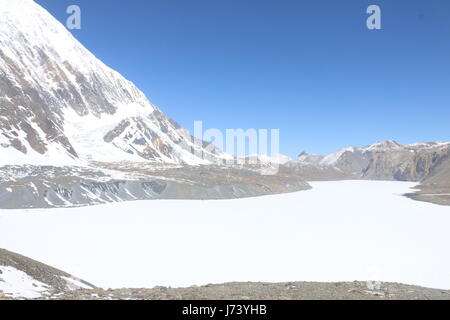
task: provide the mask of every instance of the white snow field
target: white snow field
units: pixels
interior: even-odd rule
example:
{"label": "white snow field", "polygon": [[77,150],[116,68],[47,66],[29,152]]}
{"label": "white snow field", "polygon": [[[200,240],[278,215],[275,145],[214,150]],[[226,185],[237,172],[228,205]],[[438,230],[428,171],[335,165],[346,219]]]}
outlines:
{"label": "white snow field", "polygon": [[22,254],[70,273],[104,288],[169,286],[180,287],[237,281],[283,282],[288,281],[335,281],[376,280],[405,283],[444,289],[450,289],[450,208],[411,200],[400,195],[411,191],[412,183],[361,181],[312,182],[313,190],[296,193],[237,200],[211,201],[140,201],[70,209],[0,211],[0,247]]}

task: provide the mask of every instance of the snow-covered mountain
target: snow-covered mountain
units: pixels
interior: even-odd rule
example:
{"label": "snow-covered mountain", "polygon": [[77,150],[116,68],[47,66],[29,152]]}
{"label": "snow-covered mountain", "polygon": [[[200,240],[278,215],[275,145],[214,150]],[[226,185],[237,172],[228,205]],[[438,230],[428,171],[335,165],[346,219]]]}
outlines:
{"label": "snow-covered mountain", "polygon": [[294,161],[299,164],[310,165],[316,165],[320,163],[324,158],[324,156],[322,155],[311,155],[305,152],[302,152]]}
{"label": "snow-covered mountain", "polygon": [[189,132],[170,119],[148,100],[142,92],[117,72],[106,66],[73,37],[60,22],[32,0],[0,0],[0,14],[2,18],[0,24],[0,165],[15,164],[78,164],[91,161],[103,162],[146,161],[168,164],[202,164],[217,163],[228,156],[210,144],[194,139]]}

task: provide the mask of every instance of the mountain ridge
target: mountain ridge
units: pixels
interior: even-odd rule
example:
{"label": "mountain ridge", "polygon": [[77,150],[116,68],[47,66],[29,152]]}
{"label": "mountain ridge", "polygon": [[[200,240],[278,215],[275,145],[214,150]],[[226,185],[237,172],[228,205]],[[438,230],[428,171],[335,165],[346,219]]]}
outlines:
{"label": "mountain ridge", "polygon": [[356,178],[365,178],[379,180],[422,181],[428,177],[436,166],[450,156],[450,142],[439,142],[417,143],[404,145],[392,140],[387,140],[364,147],[346,147],[328,155],[309,155],[305,153],[300,154],[298,158],[289,163],[290,166],[296,166],[309,165],[323,167],[333,167],[347,174]]}

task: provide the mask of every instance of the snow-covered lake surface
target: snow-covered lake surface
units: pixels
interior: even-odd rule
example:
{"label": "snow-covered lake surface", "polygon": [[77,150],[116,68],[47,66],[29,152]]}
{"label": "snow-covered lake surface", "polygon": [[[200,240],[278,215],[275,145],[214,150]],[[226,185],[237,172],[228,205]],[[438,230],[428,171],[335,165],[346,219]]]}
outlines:
{"label": "snow-covered lake surface", "polygon": [[141,201],[71,209],[0,211],[0,247],[25,255],[63,270],[101,287],[150,287],[161,285],[174,287],[238,281],[262,281],[273,282],[296,281],[335,281],[376,280],[396,282],[446,289],[450,289],[450,208],[411,200],[400,195],[411,191],[413,183],[361,181],[313,182],[313,190],[297,193],[238,200],[212,201]]}

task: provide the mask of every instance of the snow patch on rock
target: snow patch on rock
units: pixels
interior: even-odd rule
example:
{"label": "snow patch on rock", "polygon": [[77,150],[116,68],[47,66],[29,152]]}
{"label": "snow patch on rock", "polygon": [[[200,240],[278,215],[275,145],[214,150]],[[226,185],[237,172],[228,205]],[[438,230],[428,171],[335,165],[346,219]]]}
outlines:
{"label": "snow patch on rock", "polygon": [[43,293],[49,291],[49,286],[41,282],[36,280],[25,273],[12,267],[8,266],[0,266],[0,291],[4,293],[7,297],[16,298],[25,298],[29,299],[38,298],[42,297]]}

